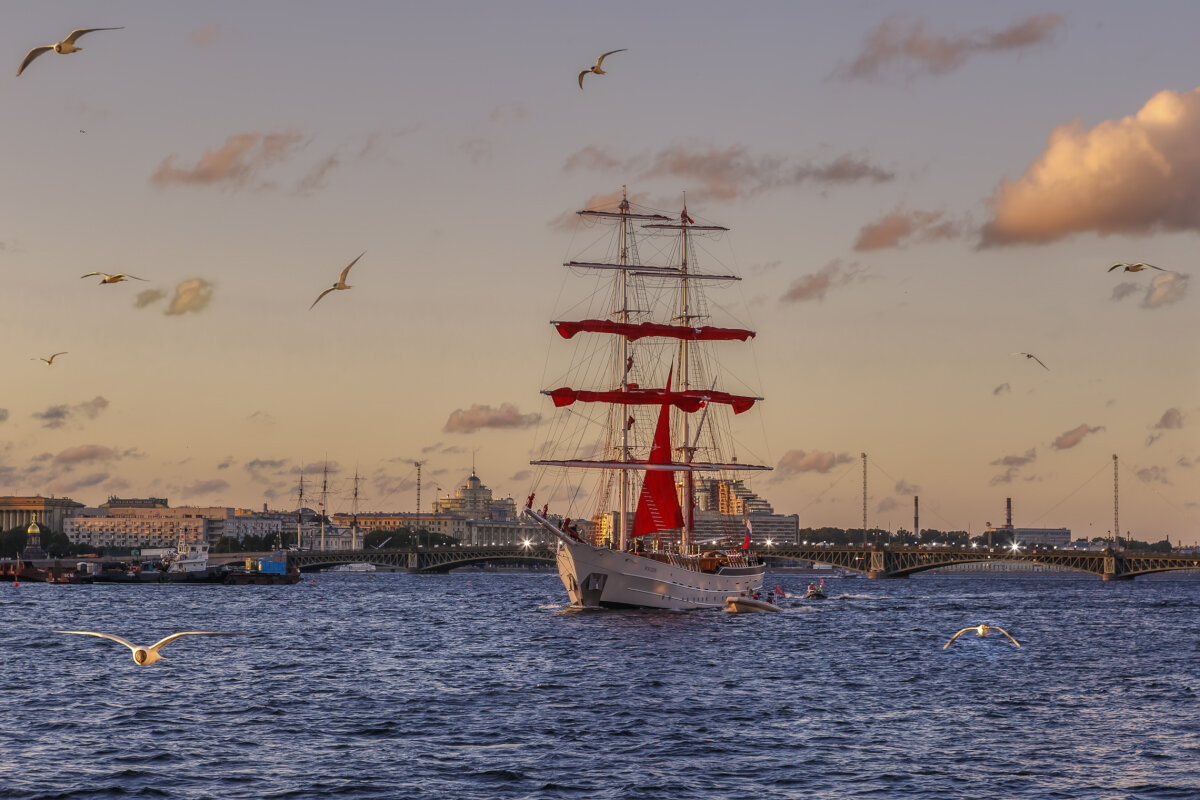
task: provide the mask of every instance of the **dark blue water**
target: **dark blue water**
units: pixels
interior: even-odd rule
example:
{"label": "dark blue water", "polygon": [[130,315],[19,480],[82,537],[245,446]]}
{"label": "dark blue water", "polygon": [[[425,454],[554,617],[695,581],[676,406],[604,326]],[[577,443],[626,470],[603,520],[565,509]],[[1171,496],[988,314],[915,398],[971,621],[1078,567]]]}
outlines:
{"label": "dark blue water", "polygon": [[[318,575],[316,581],[284,587],[0,585],[0,798],[662,798],[1200,798],[1200,580],[1150,580],[1107,585],[1095,579],[933,577],[906,581],[828,580],[829,601],[794,601],[783,614],[561,612],[562,584],[551,574]],[[51,634],[55,627],[107,631],[147,644],[178,629],[240,630],[239,637],[189,637],[167,646],[162,663],[139,668],[125,647],[101,639]],[[944,652],[943,644],[958,629],[983,622],[1002,626],[1023,643],[1019,650],[1001,636],[965,635]],[[782,575],[767,580],[801,591],[807,578]]]}

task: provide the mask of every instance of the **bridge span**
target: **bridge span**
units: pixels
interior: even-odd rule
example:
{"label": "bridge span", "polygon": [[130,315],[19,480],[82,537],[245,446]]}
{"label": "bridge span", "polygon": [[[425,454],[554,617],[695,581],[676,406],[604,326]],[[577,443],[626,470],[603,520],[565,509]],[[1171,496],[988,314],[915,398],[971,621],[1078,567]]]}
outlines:
{"label": "bridge span", "polygon": [[1111,550],[1095,551],[1082,551],[1036,548],[1018,551],[998,548],[939,548],[871,546],[861,547],[831,547],[784,545],[763,547],[759,552],[765,557],[818,562],[866,574],[869,578],[906,578],[916,573],[959,564],[1008,562],[1040,564],[1098,575],[1104,580],[1128,580],[1140,575],[1169,571],[1200,569],[1200,555],[1168,555]]}
{"label": "bridge span", "polygon": [[[1106,581],[1132,579],[1139,575],[1178,570],[1200,570],[1200,555],[1167,555],[1114,550],[1084,551],[1045,549],[1012,550],[996,548],[951,548],[773,545],[759,548],[759,555],[769,558],[816,562],[865,574],[871,578],[905,578],[915,573],[961,564],[1014,562],[1039,564],[1097,575]],[[370,563],[383,568],[404,570],[413,573],[444,573],[456,568],[487,564],[502,566],[554,565],[555,545],[534,544],[529,546],[445,546],[372,550],[290,551],[288,563],[305,572],[350,563]]]}

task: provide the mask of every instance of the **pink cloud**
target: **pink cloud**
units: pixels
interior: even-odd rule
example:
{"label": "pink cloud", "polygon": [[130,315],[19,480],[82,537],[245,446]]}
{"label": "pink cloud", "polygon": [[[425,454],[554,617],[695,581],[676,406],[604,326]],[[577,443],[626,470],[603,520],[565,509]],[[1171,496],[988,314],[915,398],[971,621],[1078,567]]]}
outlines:
{"label": "pink cloud", "polygon": [[1087,130],[1078,120],[1055,128],[1042,155],[1015,181],[1002,181],[992,196],[992,219],[982,228],[980,246],[1050,242],[1079,232],[1144,235],[1158,231],[1200,231],[1200,88],[1181,93],[1166,89],[1153,96],[1135,115],[1105,121]]}
{"label": "pink cloud", "polygon": [[846,453],[838,453],[818,451],[806,452],[802,450],[790,450],[783,456],[776,468],[779,474],[785,476],[791,476],[808,472],[826,473],[836,466],[854,461],[853,457]]}
{"label": "pink cloud", "polygon": [[515,404],[504,403],[497,410],[487,405],[473,405],[468,409],[457,409],[451,413],[443,429],[446,432],[471,433],[484,428],[512,429],[529,427],[540,422],[540,414],[521,414]]}
{"label": "pink cloud", "polygon": [[190,168],[178,168],[173,165],[176,158],[174,153],[163,160],[151,178],[152,183],[162,186],[173,184],[205,185],[218,184],[242,186],[257,178],[266,169],[292,157],[303,138],[299,132],[261,134],[255,133],[236,134],[229,137],[221,148],[208,151]]}
{"label": "pink cloud", "polygon": [[743,144],[724,147],[700,144],[678,144],[669,146],[655,153],[640,154],[623,159],[595,146],[587,146],[569,157],[563,167],[567,171],[583,168],[606,171],[634,172],[641,179],[669,178],[699,184],[695,194],[705,197],[728,199],[811,182],[823,186],[863,182],[879,183],[894,180],[894,174],[862,157],[846,154],[822,163],[791,163],[787,156],[754,155]]}
{"label": "pink cloud", "polygon": [[906,212],[898,209],[886,215],[877,221],[863,226],[854,247],[855,251],[869,251],[889,248],[902,247],[907,241],[918,242],[927,242],[954,238],[961,235],[962,227],[956,223],[943,219],[943,212],[930,212],[918,211]]}
{"label": "pink cloud", "polygon": [[222,27],[220,24],[212,23],[193,31],[188,37],[190,42],[197,47],[204,48],[211,46],[220,36],[222,32]]}
{"label": "pink cloud", "polygon": [[823,301],[827,293],[832,289],[865,279],[866,268],[861,268],[855,263],[844,265],[840,259],[835,259],[815,273],[808,274],[795,279],[781,298],[782,302],[796,303],[812,300]]}
{"label": "pink cloud", "polygon": [[858,57],[848,65],[837,69],[835,76],[850,79],[873,79],[881,77],[888,71],[897,71],[909,76],[919,73],[944,74],[960,67],[972,56],[983,53],[1023,49],[1047,41],[1065,21],[1059,14],[1032,15],[1020,23],[998,31],[980,30],[971,33],[947,36],[927,32],[924,21],[906,23],[901,15],[888,16],[868,37]]}
{"label": "pink cloud", "polygon": [[1063,450],[1072,448],[1081,442],[1087,435],[1104,430],[1104,426],[1091,427],[1086,424],[1082,424],[1077,427],[1065,432],[1056,438],[1051,446],[1057,450]]}

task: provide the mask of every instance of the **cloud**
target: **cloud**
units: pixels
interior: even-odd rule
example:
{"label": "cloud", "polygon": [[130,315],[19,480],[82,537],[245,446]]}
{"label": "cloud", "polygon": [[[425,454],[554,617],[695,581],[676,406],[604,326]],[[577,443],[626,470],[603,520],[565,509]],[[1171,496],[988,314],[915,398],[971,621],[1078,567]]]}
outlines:
{"label": "cloud", "polygon": [[721,147],[694,143],[672,145],[652,154],[642,154],[622,159],[594,146],[587,146],[568,157],[563,170],[590,169],[609,172],[620,171],[635,173],[640,180],[659,178],[681,179],[700,186],[696,193],[702,196],[723,199],[756,194],[773,189],[813,183],[823,187],[862,182],[880,183],[893,180],[896,175],[862,157],[845,154],[823,163],[806,162],[793,164],[787,157],[768,155],[752,155],[744,145]]}
{"label": "cloud", "polygon": [[161,289],[148,289],[140,292],[136,295],[134,307],[139,309],[144,308],[162,299],[166,296],[167,292]]}
{"label": "cloud", "polygon": [[[1183,428],[1183,414],[1176,408],[1169,408],[1163,414],[1159,421],[1152,426],[1152,430],[1163,431]],[[1149,436],[1146,442],[1147,447],[1151,445],[1162,436],[1162,433],[1156,433]]]}
{"label": "cloud", "polygon": [[1190,276],[1177,273],[1165,273],[1154,278],[1148,291],[1141,304],[1142,308],[1155,309],[1176,302],[1184,296]]}
{"label": "cloud", "polygon": [[861,267],[855,262],[845,264],[839,259],[834,259],[815,273],[808,274],[795,279],[781,298],[781,302],[802,302],[812,300],[823,301],[829,290],[865,279],[866,269]]}
{"label": "cloud", "polygon": [[996,387],[992,392],[994,396],[999,396],[1010,392],[1011,388],[1009,383],[1005,382]]}
{"label": "cloud", "polygon": [[855,251],[869,251],[890,248],[902,247],[906,240],[914,242],[926,242],[956,238],[963,234],[964,227],[957,223],[943,219],[943,212],[931,212],[917,211],[907,212],[897,209],[877,221],[863,226],[854,247]]}
{"label": "cloud", "polygon": [[1167,89],[1156,94],[1133,116],[1105,121],[1088,130],[1077,120],[1053,129],[1046,150],[1017,181],[1001,181],[992,197],[993,219],[982,228],[980,246],[1051,242],[1073,233],[1124,234],[1147,234],[1159,231],[1200,231],[1200,87],[1181,94]]}
{"label": "cloud", "polygon": [[1057,450],[1063,450],[1072,448],[1081,442],[1087,435],[1104,430],[1104,426],[1091,427],[1086,424],[1083,424],[1062,434],[1055,439],[1051,446]]}
{"label": "cloud", "polygon": [[468,409],[457,409],[451,413],[443,429],[446,432],[471,433],[483,428],[527,428],[540,422],[540,415],[535,413],[521,415],[516,405],[506,402],[496,409],[486,405],[473,405]]}
{"label": "cloud", "polygon": [[175,154],[165,157],[151,178],[151,182],[160,186],[175,184],[190,185],[224,185],[240,187],[258,179],[263,171],[292,157],[303,137],[297,131],[280,133],[244,133],[230,136],[220,149],[207,151],[192,168],[178,168],[174,166]]}
{"label": "cloud", "polygon": [[776,468],[778,474],[786,477],[808,472],[826,473],[836,466],[854,461],[853,457],[846,453],[836,454],[832,452],[822,451],[806,452],[802,450],[790,450],[783,456]]}
{"label": "cloud", "polygon": [[51,406],[42,412],[33,412],[32,417],[42,420],[42,427],[53,429],[61,428],[77,417],[84,417],[90,420],[94,419],[109,405],[109,401],[100,395],[90,400],[71,406],[63,404]]}
{"label": "cloud", "polygon": [[80,445],[63,450],[53,457],[53,463],[61,466],[72,467],[76,465],[95,462],[102,462],[118,460],[135,454],[133,450],[121,451],[114,448],[90,444],[88,445]]}
{"label": "cloud", "polygon": [[341,161],[337,153],[333,153],[318,163],[301,179],[294,191],[300,195],[307,195],[325,187],[325,178],[328,173],[340,165]]}
{"label": "cloud", "polygon": [[272,414],[259,410],[250,414],[246,419],[250,422],[262,425],[272,425],[276,424],[276,419]]}
{"label": "cloud", "polygon": [[245,470],[250,473],[253,479],[260,481],[267,481],[270,479],[263,473],[272,473],[277,476],[285,469],[288,463],[288,459],[260,459],[256,458],[244,464]]}
{"label": "cloud", "polygon": [[9,416],[9,412],[8,409],[0,408],[0,423],[6,422]]}
{"label": "cloud", "polygon": [[1138,284],[1131,282],[1123,282],[1113,288],[1111,300],[1115,301],[1119,301],[1130,295],[1137,293],[1139,288]]}
{"label": "cloud", "polygon": [[176,316],[191,312],[198,313],[207,307],[212,298],[213,290],[213,285],[202,278],[194,278],[180,283],[175,289],[175,294],[164,314],[170,316]]}
{"label": "cloud", "polygon": [[490,160],[491,156],[491,146],[488,140],[481,138],[475,138],[464,142],[458,146],[458,150],[466,155],[470,160],[473,165],[480,165]]}
{"label": "cloud", "polygon": [[182,492],[185,496],[208,495],[220,493],[226,491],[230,488],[230,484],[226,481],[222,479],[211,479],[207,480],[198,481],[187,486],[182,487]]}
{"label": "cloud", "polygon": [[524,469],[525,470],[520,470],[512,475],[507,479],[511,482],[519,482],[529,480],[532,476],[532,470]]}
{"label": "cloud", "polygon": [[1170,485],[1170,481],[1167,478],[1167,473],[1166,469],[1156,466],[1139,469],[1134,472],[1140,481],[1150,483],[1158,483]]}
{"label": "cloud", "polygon": [[979,30],[971,33],[947,36],[927,32],[923,21],[907,22],[902,15],[890,15],[867,38],[860,53],[854,61],[837,69],[833,76],[845,79],[876,79],[891,71],[910,77],[921,73],[944,74],[960,67],[971,57],[978,54],[1022,49],[1047,41],[1065,21],[1059,14],[1043,14],[1029,17],[1021,22],[999,31]]}
{"label": "cloud", "polygon": [[221,24],[211,23],[191,32],[188,37],[189,41],[197,47],[206,48],[210,46],[218,39],[222,32],[222,28]]}
{"label": "cloud", "polygon": [[989,463],[995,466],[1018,467],[1024,466],[1036,460],[1036,448],[1031,448],[1022,455],[1014,455],[1004,456]]}
{"label": "cloud", "polygon": [[226,456],[217,466],[217,470],[223,470],[228,468],[233,465],[234,461],[233,456]]}
{"label": "cloud", "polygon": [[894,491],[896,494],[912,496],[919,494],[920,490],[919,486],[908,484],[903,478],[895,484]]}
{"label": "cloud", "polygon": [[56,483],[61,492],[73,492],[102,483],[110,477],[110,473],[104,472],[98,472],[64,483]]}
{"label": "cloud", "polygon": [[875,510],[877,514],[895,510],[901,507],[900,503],[893,497],[887,497],[878,503]]}

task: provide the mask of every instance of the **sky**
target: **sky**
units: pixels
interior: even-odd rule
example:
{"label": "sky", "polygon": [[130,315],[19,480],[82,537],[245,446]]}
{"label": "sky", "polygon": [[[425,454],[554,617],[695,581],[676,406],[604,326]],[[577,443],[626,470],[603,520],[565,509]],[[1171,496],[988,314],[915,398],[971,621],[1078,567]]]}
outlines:
{"label": "sky", "polygon": [[[1192,55],[1200,5],[1161,1],[1150,15],[1122,2],[843,2],[682,3],[70,2],[1,2],[0,50],[11,62],[0,80],[0,250],[3,386],[0,390],[0,493],[66,496],[93,506],[111,495],[166,497],[174,504],[293,508],[300,471],[309,483],[329,464],[332,511],[349,510],[352,475],[361,474],[361,509],[415,511],[415,461],[422,461],[422,506],[476,473],[501,496],[531,492],[529,463],[552,407],[541,394],[574,238],[569,213],[624,186],[644,204],[676,213],[685,190],[690,213],[726,226],[746,319],[757,332],[751,360],[763,401],[752,413],[773,472],[753,477],[751,488],[806,527],[861,525],[860,452],[867,452],[869,525],[911,528],[913,494],[920,495],[922,527],[982,531],[1013,497],[1015,525],[1071,528],[1078,537],[1107,536],[1113,524],[1113,454],[1119,455],[1120,527],[1140,539],[1200,542],[1200,319],[1192,277],[1200,216],[1200,72]],[[24,54],[82,27],[121,27],[80,37],[77,54],[43,53],[16,78]],[[362,252],[344,290],[309,305]],[[603,52],[618,49],[599,74],[576,79]],[[1150,262],[1163,270],[1106,271],[1115,262]],[[101,286],[93,270],[144,278]]]}

